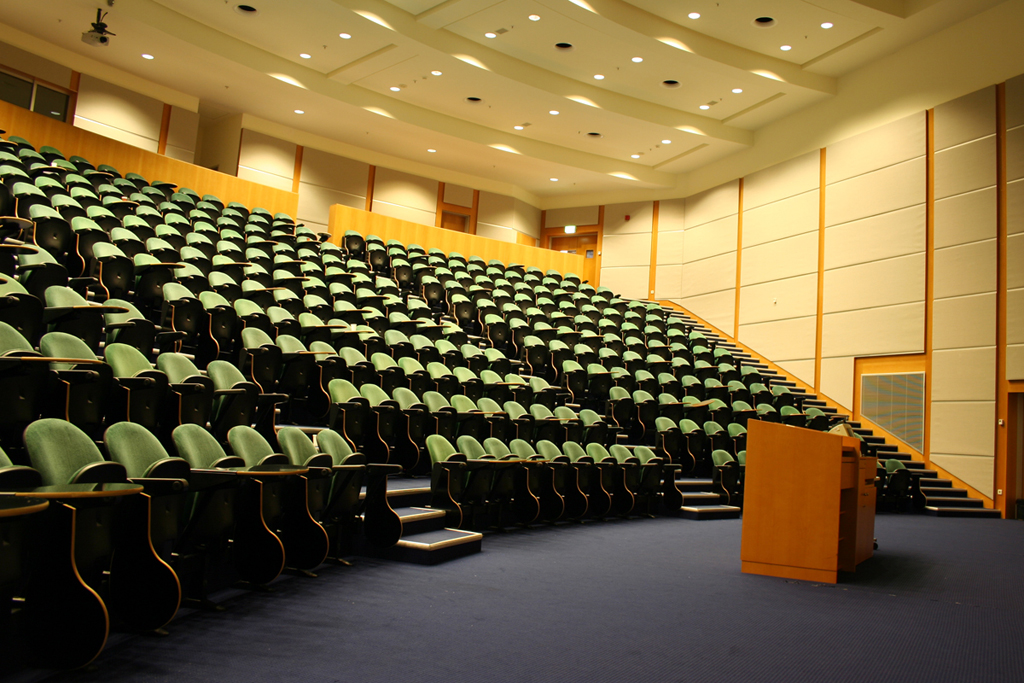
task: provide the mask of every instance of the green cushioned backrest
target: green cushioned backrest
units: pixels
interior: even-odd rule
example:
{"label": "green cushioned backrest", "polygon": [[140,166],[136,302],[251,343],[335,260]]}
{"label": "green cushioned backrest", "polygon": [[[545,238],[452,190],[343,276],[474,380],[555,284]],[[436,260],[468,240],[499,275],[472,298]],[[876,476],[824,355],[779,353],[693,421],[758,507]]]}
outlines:
{"label": "green cushioned backrest", "polygon": [[103,437],[107,452],[112,460],[123,465],[129,478],[145,477],[150,467],[156,462],[169,456],[161,443],[154,434],[144,427],[136,423],[120,422],[112,425],[107,429]]}
{"label": "green cushioned backrest", "polygon": [[779,412],[782,416],[799,415],[801,412],[794,407],[790,406],[782,406],[779,410]]}
{"label": "green cushioned backrest", "polygon": [[245,425],[237,425],[228,431],[228,440],[235,455],[241,457],[249,467],[258,465],[261,460],[267,456],[276,453],[274,449],[262,435],[254,429]]}
{"label": "green cushioned backrest", "polygon": [[731,462],[735,460],[731,454],[723,450],[714,450],[712,453],[712,459],[714,466],[719,467],[728,462]]}
{"label": "green cushioned backrest", "polygon": [[887,473],[891,473],[898,470],[903,469],[907,469],[903,462],[899,460],[895,459],[887,459],[885,462],[885,466]]}
{"label": "green cushioned backrest", "polygon": [[283,427],[277,432],[278,441],[281,448],[281,452],[288,456],[290,462],[294,465],[302,466],[317,453],[312,441],[302,430],[295,427]]}
{"label": "green cushioned backrest", "polygon": [[812,407],[807,407],[804,412],[809,417],[817,417],[826,415],[823,411],[818,408]]}
{"label": "green cushioned backrest", "polygon": [[673,395],[666,392],[661,392],[658,397],[658,401],[659,405],[671,404],[679,402],[676,396]]}
{"label": "green cushioned backrest", "polygon": [[83,306],[89,305],[87,301],[79,294],[70,288],[62,286],[51,286],[46,289],[44,295],[46,307],[60,307]]}
{"label": "green cushioned backrest", "polygon": [[464,395],[454,395],[451,399],[451,405],[460,413],[478,410],[477,405],[468,397]]}
{"label": "green cushioned backrest", "polygon": [[487,453],[501,459],[511,454],[509,447],[499,439],[491,437],[484,440],[483,446]]}
{"label": "green cushioned backrest", "polygon": [[425,369],[419,361],[410,357],[403,357],[398,360],[398,364],[407,375],[419,372],[423,372]]}
{"label": "green cushioned backrest", "polygon": [[563,406],[559,406],[554,409],[553,415],[561,419],[569,419],[573,420],[578,419],[579,416],[571,409],[567,407]]}
{"label": "green cushioned backrest", "polygon": [[469,459],[478,459],[482,456],[487,455],[487,451],[477,439],[468,435],[464,435],[457,438],[458,452],[463,454]]}
{"label": "green cushioned backrest", "polygon": [[464,383],[468,381],[479,379],[473,371],[465,367],[456,367],[452,371],[460,383]]}
{"label": "green cushioned backrest", "polygon": [[111,368],[115,377],[133,377],[139,372],[153,370],[152,366],[142,353],[137,349],[129,345],[118,343],[113,343],[104,347],[104,356],[107,363]]}
{"label": "green cushioned backrest", "polygon": [[480,374],[480,379],[486,384],[493,384],[500,383],[503,381],[500,376],[495,372],[491,370],[483,370]]}
{"label": "green cushioned backrest", "polygon": [[586,452],[596,463],[612,457],[608,451],[603,445],[595,443],[589,443],[586,448]]}
{"label": "green cushioned backrest", "polygon": [[757,406],[757,410],[759,414],[768,414],[777,412],[775,408],[770,404],[763,403],[759,403]]}
{"label": "green cushioned backrest", "polygon": [[702,430],[694,421],[687,419],[682,419],[679,424],[681,430],[684,434],[694,432],[698,432]]}
{"label": "green cushioned backrest", "polygon": [[523,415],[528,414],[525,408],[519,403],[515,401],[506,401],[503,406],[504,410],[509,416],[513,421]]}
{"label": "green cushioned backrest", "polygon": [[655,421],[656,430],[660,432],[667,431],[676,428],[676,424],[669,418],[665,417],[658,417]]}
{"label": "green cushioned backrest", "polygon": [[317,444],[321,452],[328,454],[332,457],[335,465],[339,465],[344,464],[345,460],[354,454],[349,444],[338,432],[328,429],[320,431],[317,435]]}
{"label": "green cushioned backrest", "polygon": [[67,421],[53,418],[43,418],[33,422],[25,429],[24,442],[31,466],[39,471],[44,485],[61,485],[70,483],[73,475],[86,465],[104,460],[103,456],[91,438],[79,428]]}
{"label": "green cushioned backrest", "polygon": [[[53,358],[73,358],[89,360],[96,359],[96,355],[82,339],[73,335],[61,332],[50,332],[42,337],[40,341],[40,352],[45,356]],[[75,363],[50,363],[51,368],[55,370],[65,370],[74,367]]]}
{"label": "green cushioned backrest", "polygon": [[563,452],[572,462],[576,462],[585,457],[590,457],[581,445],[573,441],[566,441],[562,447]]}
{"label": "green cushioned backrest", "polygon": [[414,392],[404,387],[399,387],[394,390],[393,395],[394,400],[397,402],[402,410],[407,410],[416,405],[421,404],[421,402]]}
{"label": "green cushioned backrest", "polygon": [[579,416],[585,426],[588,426],[603,421],[603,419],[596,411],[589,409],[584,409],[580,411]]}
{"label": "green cushioned backrest", "polygon": [[620,463],[625,463],[635,459],[634,453],[622,445],[614,444],[608,449],[611,456]]}
{"label": "green cushioned backrest", "polygon": [[634,392],[632,396],[635,403],[655,402],[654,398],[649,392],[642,390],[638,390]]}
{"label": "green cushioned backrest", "polygon": [[207,372],[214,384],[215,390],[221,390],[228,389],[237,383],[246,382],[245,378],[236,366],[226,361],[216,360],[210,362],[207,367]]}
{"label": "green cushioned backrest", "polygon": [[360,392],[352,383],[347,380],[339,379],[330,380],[328,387],[328,391],[331,401],[337,403],[342,402],[346,402],[353,398],[361,396]]}
{"label": "green cushioned backrest", "polygon": [[[537,452],[530,443],[522,439],[513,439],[509,445],[510,452],[522,459],[527,459],[538,454]],[[553,446],[555,445],[548,441],[546,443],[550,444]]]}
{"label": "green cushioned backrest", "polygon": [[360,363],[366,362],[366,358],[362,353],[355,349],[350,347],[344,347],[339,350],[339,354],[346,364],[347,365],[354,365]]}
{"label": "green cushioned backrest", "polygon": [[732,408],[734,412],[741,411],[745,411],[752,410],[750,405],[744,401],[734,401],[732,404]]}
{"label": "green cushioned backrest", "polygon": [[541,404],[534,404],[530,406],[530,414],[536,419],[540,420],[553,417],[553,413],[545,406]]}
{"label": "green cushioned backrest", "polygon": [[441,394],[435,391],[428,391],[423,394],[423,401],[429,411],[436,412],[441,409],[451,407],[451,406],[447,399]]}
{"label": "green cushioned backrest", "polygon": [[499,404],[491,398],[484,397],[477,400],[477,407],[482,411],[486,413],[499,413],[504,412]]}
{"label": "green cushioned backrest", "polygon": [[193,362],[188,358],[182,354],[176,353],[161,353],[157,359],[157,368],[166,374],[170,383],[180,383],[189,377],[200,376],[200,372]]}
{"label": "green cushioned backrest", "polygon": [[451,375],[451,371],[444,364],[437,362],[430,362],[427,366],[427,370],[432,380]]}
{"label": "green cushioned backrest", "polygon": [[[536,445],[536,453],[544,457],[545,460],[553,460],[564,455],[561,449],[555,444],[548,440],[539,440]],[[513,451],[516,451],[514,444],[519,441],[518,439],[513,441]]]}
{"label": "green cushioned backrest", "polygon": [[706,434],[711,435],[724,431],[721,425],[715,421],[708,421],[704,423],[703,427]]}
{"label": "green cushioned backrest", "polygon": [[745,427],[738,423],[731,423],[727,425],[727,430],[730,436],[734,438],[744,435],[748,432]]}
{"label": "green cushioned backrest", "polygon": [[194,424],[184,424],[175,428],[171,435],[178,456],[188,461],[192,469],[202,469],[211,467],[213,463],[226,456],[223,448],[212,434],[200,425]]}
{"label": "green cushioned backrest", "polygon": [[255,327],[247,327],[243,329],[241,334],[244,348],[258,348],[265,345],[274,345],[273,341],[265,331]]}
{"label": "green cushioned backrest", "polygon": [[381,370],[397,366],[397,365],[393,358],[385,353],[378,352],[371,355],[371,359],[370,359],[376,370],[380,371]]}
{"label": "green cushioned backrest", "polygon": [[376,385],[370,384],[363,384],[360,388],[360,394],[367,399],[371,406],[377,406],[384,401],[390,400],[390,398],[382,388]]}
{"label": "green cushioned backrest", "polygon": [[711,399],[709,402],[708,409],[712,411],[718,410],[729,407],[721,400],[719,399]]}

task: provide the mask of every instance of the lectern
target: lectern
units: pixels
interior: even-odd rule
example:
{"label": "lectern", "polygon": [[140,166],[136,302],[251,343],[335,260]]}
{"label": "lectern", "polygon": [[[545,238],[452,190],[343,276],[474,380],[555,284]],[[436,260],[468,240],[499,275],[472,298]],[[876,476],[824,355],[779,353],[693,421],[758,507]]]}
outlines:
{"label": "lectern", "polygon": [[748,428],[741,557],[743,572],[821,582],[836,583],[838,571],[855,571],[856,565],[873,555],[876,459],[860,456],[860,440],[852,437],[760,421],[749,421]]}

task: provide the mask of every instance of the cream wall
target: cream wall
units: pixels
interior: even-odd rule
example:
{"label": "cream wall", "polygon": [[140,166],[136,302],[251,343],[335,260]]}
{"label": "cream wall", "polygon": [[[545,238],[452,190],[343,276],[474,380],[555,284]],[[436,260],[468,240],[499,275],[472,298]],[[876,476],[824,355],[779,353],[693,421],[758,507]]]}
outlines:
{"label": "cream wall", "polygon": [[1006,380],[1024,380],[1024,75],[1009,80],[1006,84],[1007,170],[1007,347]]}
{"label": "cream wall", "polygon": [[438,193],[438,181],[378,166],[375,173],[372,211],[403,220],[426,225],[435,225],[436,216]]}
{"label": "cream wall", "polygon": [[295,167],[296,145],[253,131],[243,129],[241,135],[237,177],[287,191],[292,190]]}
{"label": "cream wall", "polygon": [[[477,219],[477,235],[514,243],[518,243],[520,233],[536,240],[540,235],[541,211],[513,197],[485,191],[480,191]],[[446,183],[446,198],[448,185]]]}
{"label": "cream wall", "polygon": [[329,207],[334,203],[365,210],[370,165],[307,147],[303,151],[298,192],[299,196],[298,220],[314,229],[326,229],[329,222]]}
{"label": "cream wall", "polygon": [[653,223],[653,201],[607,205],[604,210],[604,224],[600,281],[602,286],[607,287],[623,297],[643,299],[649,298],[648,285],[649,281]]}

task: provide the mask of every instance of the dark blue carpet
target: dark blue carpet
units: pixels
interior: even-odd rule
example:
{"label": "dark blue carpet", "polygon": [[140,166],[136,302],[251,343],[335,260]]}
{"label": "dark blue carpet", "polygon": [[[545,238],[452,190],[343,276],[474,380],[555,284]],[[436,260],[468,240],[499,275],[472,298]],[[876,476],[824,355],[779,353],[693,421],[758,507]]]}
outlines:
{"label": "dark blue carpet", "polygon": [[836,586],[740,574],[740,520],[696,522],[667,518],[540,528],[487,536],[482,554],[431,568],[363,558],[352,568],[324,567],[318,579],[290,578],[278,582],[272,594],[236,594],[223,613],[192,612],[174,621],[166,638],[129,636],[108,647],[90,671],[67,674],[23,673],[19,680],[218,682],[296,681],[318,682],[601,681],[847,681],[866,682],[1023,681],[1024,671],[1024,522],[888,515],[877,518],[876,533],[881,547],[874,558]]}

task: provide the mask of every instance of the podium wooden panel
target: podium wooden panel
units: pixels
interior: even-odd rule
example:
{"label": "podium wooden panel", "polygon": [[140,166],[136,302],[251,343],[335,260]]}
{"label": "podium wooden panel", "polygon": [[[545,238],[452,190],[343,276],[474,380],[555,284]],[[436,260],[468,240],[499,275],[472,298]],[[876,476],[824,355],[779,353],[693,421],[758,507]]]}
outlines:
{"label": "podium wooden panel", "polygon": [[860,456],[860,442],[856,438],[760,421],[751,421],[748,426],[741,556],[743,572],[788,578],[835,583],[838,571],[855,571],[856,565],[873,555],[876,463],[874,458]]}

